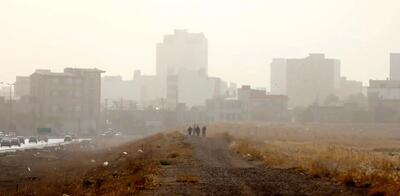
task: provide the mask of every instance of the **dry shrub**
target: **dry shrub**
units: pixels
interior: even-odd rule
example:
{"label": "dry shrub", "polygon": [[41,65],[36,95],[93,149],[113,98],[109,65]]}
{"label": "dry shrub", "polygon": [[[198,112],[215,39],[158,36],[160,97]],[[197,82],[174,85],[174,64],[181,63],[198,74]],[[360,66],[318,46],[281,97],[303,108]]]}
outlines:
{"label": "dry shrub", "polygon": [[167,160],[163,160],[165,159],[159,161],[161,165],[166,166],[173,164],[170,162],[172,161]]}
{"label": "dry shrub", "polygon": [[[385,195],[400,195],[400,156],[394,152],[388,150],[393,149],[397,150],[400,145],[400,140],[393,139],[390,134],[385,135],[383,130],[379,138],[376,138],[375,132],[363,126],[361,128],[357,127],[350,130],[339,130],[333,134],[331,131],[335,131],[340,127],[318,125],[314,126],[286,125],[275,125],[261,126],[249,125],[226,124],[222,125],[214,125],[212,130],[227,131],[234,136],[232,149],[244,156],[248,154],[255,157],[262,158],[267,166],[276,168],[289,169],[304,172],[316,178],[328,178],[334,181],[353,187],[369,188],[371,194],[383,193]],[[375,149],[385,149],[384,153]]]}

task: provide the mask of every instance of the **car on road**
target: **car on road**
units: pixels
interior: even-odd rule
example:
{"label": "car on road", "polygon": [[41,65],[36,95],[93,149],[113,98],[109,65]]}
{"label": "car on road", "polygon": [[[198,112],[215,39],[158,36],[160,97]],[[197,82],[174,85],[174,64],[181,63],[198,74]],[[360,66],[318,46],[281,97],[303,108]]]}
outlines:
{"label": "car on road", "polygon": [[18,138],[12,138],[10,142],[11,146],[16,146],[20,147],[21,146],[20,142]]}
{"label": "car on road", "polygon": [[0,143],[0,146],[3,147],[7,147],[11,148],[11,141],[7,139],[3,139]]}
{"label": "car on road", "polygon": [[47,144],[48,140],[48,137],[46,136],[39,136],[38,139],[39,142],[46,142]]}
{"label": "car on road", "polygon": [[19,141],[21,144],[25,144],[25,138],[23,136],[19,136],[17,137]]}
{"label": "car on road", "polygon": [[29,138],[28,142],[31,143],[38,143],[38,139],[35,137],[33,136]]}
{"label": "car on road", "polygon": [[71,136],[67,135],[66,135],[64,139],[64,142],[71,142],[73,140]]}

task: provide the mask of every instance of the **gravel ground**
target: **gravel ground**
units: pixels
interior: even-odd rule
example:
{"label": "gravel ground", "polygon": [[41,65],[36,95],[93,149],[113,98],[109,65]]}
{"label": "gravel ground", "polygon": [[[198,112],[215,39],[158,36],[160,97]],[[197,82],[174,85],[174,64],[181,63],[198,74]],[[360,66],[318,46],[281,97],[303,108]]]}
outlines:
{"label": "gravel ground", "polygon": [[162,175],[160,181],[160,185],[155,189],[142,192],[143,195],[365,195],[365,190],[357,190],[333,184],[323,179],[317,179],[288,170],[272,169],[267,168],[242,159],[231,152],[226,141],[218,138],[187,137],[183,141],[191,146],[192,154],[189,158],[179,158],[174,164],[168,165],[162,167]]}

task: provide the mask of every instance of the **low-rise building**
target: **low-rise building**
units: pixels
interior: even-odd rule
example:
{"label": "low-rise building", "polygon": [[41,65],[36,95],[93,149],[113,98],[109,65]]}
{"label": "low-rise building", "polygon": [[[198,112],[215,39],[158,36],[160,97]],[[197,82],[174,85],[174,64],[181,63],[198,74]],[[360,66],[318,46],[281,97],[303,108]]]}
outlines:
{"label": "low-rise building", "polygon": [[52,72],[49,70],[38,70],[30,76],[31,89],[30,93],[33,100],[34,110],[34,114],[37,123],[37,127],[46,127],[51,128],[57,132],[63,132],[86,133],[94,132],[97,128],[100,113],[101,75],[104,71],[97,69],[83,69],[67,68],[61,73]]}
{"label": "low-rise building", "polygon": [[287,119],[288,103],[288,97],[284,95],[267,95],[266,90],[253,89],[249,86],[245,85],[238,89],[238,100],[242,101],[243,113],[243,118],[250,121],[281,121]]}
{"label": "low-rise building", "polygon": [[207,121],[210,122],[239,122],[243,120],[243,107],[242,102],[236,99],[226,98],[227,99],[221,98],[214,98],[216,99],[211,99],[206,101]]}
{"label": "low-rise building", "polygon": [[363,83],[359,81],[351,80],[349,80],[345,77],[341,77],[340,79],[340,83],[339,88],[334,91],[336,91],[335,93],[340,99],[344,100],[348,98],[353,95],[362,94],[363,90]]}
{"label": "low-rise building", "polygon": [[370,85],[368,88],[368,107],[374,121],[377,122],[400,122],[400,80],[370,80]]}
{"label": "low-rise building", "polygon": [[287,106],[288,100],[287,96],[281,95],[267,95],[265,90],[253,89],[249,86],[245,85],[238,89],[238,98],[216,98],[207,100],[206,105],[207,119],[211,122],[243,122],[256,121],[260,122],[277,121],[283,121],[288,119],[288,110]]}

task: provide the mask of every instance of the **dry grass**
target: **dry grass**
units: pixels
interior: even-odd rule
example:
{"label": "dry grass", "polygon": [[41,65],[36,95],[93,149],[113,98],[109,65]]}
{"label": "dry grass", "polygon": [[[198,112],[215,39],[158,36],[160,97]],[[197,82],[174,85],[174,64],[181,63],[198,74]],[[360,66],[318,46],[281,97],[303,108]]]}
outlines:
{"label": "dry grass", "polygon": [[[159,134],[136,142],[127,143],[123,145],[92,152],[72,151],[74,152],[66,151],[65,154],[66,158],[56,161],[48,163],[45,160],[41,161],[35,160],[31,161],[37,165],[31,169],[35,172],[34,180],[25,180],[21,179],[15,183],[20,184],[18,190],[11,188],[4,189],[0,188],[0,195],[61,195],[65,194],[72,195],[132,195],[147,187],[157,186],[160,164],[157,160],[156,145],[164,140],[163,134]],[[106,161],[110,163],[106,167],[103,163]],[[142,153],[138,152],[139,149],[145,151]]]}
{"label": "dry grass", "polygon": [[231,147],[237,152],[245,157],[250,157],[255,160],[263,160],[268,167],[287,169],[291,169],[311,175],[317,178],[328,178],[333,181],[353,187],[363,187],[368,188],[370,194],[400,195],[400,156],[398,152],[400,148],[400,141],[398,136],[387,127],[384,129],[378,129],[374,126],[356,125],[343,125],[339,126],[323,125],[266,125],[262,126],[229,124],[211,126],[214,133],[225,132],[229,132],[232,136],[227,137],[232,140]]}
{"label": "dry grass", "polygon": [[199,181],[199,177],[191,175],[180,175],[182,176],[178,176],[176,180],[176,182],[185,183],[190,183],[190,184],[194,183],[198,183]]}

